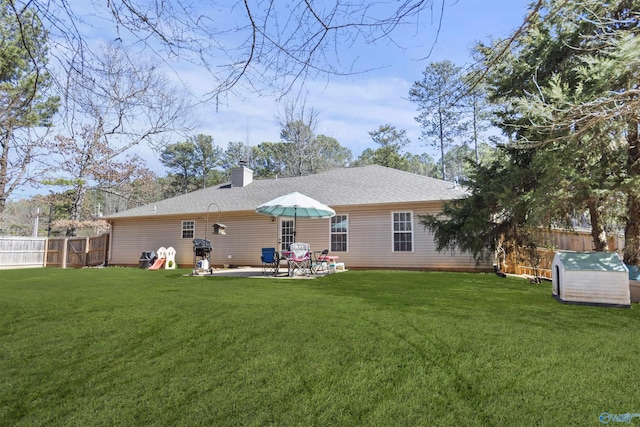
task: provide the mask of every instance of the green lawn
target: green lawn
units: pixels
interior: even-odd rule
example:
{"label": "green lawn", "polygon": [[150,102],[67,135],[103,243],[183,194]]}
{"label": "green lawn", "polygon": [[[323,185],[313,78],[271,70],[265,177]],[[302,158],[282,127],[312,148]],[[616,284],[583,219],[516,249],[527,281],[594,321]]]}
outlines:
{"label": "green lawn", "polygon": [[[110,268],[74,270],[49,269],[0,271],[0,425],[130,425],[191,426],[266,425],[289,426],[338,425],[345,426],[600,425],[599,416],[603,413],[640,413],[640,307],[620,309],[562,305],[551,298],[550,284],[532,285],[522,279],[502,279],[490,274],[353,271],[307,280],[183,277],[188,271],[151,271],[135,269]],[[640,417],[630,421],[640,426]]]}

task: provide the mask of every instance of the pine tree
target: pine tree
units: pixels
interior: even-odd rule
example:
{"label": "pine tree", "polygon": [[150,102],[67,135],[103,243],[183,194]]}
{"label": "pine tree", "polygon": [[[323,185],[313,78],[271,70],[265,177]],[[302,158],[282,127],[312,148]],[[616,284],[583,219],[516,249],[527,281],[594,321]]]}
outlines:
{"label": "pine tree", "polygon": [[48,127],[60,101],[57,97],[48,95],[48,91],[52,84],[52,78],[46,69],[48,50],[48,35],[36,13],[29,8],[16,9],[13,2],[9,0],[0,0],[0,162],[0,226],[7,198],[26,181],[29,166],[39,153],[41,139],[27,134],[28,130],[41,126]]}

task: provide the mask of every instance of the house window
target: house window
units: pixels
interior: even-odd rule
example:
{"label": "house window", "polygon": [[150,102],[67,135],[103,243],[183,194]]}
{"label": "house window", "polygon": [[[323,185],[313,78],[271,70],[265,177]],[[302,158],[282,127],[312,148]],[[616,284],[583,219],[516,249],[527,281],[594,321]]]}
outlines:
{"label": "house window", "polygon": [[347,252],[348,230],[348,219],[347,215],[337,215],[331,218],[330,239],[331,252]]}
{"label": "house window", "polygon": [[182,238],[185,239],[194,239],[195,222],[196,221],[182,221]]}
{"label": "house window", "polygon": [[281,251],[288,251],[291,243],[295,242],[294,227],[294,220],[286,220],[282,219],[280,224],[280,228],[281,232],[280,233]]}
{"label": "house window", "polygon": [[393,252],[409,252],[413,251],[413,231],[412,212],[393,212]]}

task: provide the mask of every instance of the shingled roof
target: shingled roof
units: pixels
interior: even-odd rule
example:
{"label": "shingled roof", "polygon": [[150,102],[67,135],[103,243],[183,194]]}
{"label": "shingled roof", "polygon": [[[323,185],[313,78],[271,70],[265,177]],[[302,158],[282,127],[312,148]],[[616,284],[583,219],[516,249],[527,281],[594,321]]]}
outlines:
{"label": "shingled roof", "polygon": [[229,184],[222,184],[109,215],[106,219],[166,215],[174,215],[206,212],[209,205],[213,202],[218,206],[221,212],[240,211],[254,211],[257,206],[274,198],[296,191],[300,192],[332,207],[356,205],[373,205],[412,202],[445,201],[461,197],[465,194],[464,189],[454,183],[376,165],[336,169],[317,174],[305,176],[256,180],[243,187],[234,187]]}

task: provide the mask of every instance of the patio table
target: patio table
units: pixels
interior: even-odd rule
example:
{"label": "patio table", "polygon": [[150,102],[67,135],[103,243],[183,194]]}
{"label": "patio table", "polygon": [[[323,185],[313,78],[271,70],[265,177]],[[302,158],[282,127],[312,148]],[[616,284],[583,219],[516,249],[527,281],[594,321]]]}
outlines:
{"label": "patio table", "polygon": [[[315,261],[317,261],[320,265],[325,264],[329,264],[339,259],[339,256],[329,255],[316,255],[322,253],[322,251],[315,251],[314,254]],[[314,272],[318,273],[317,272],[318,270],[317,266]]]}

